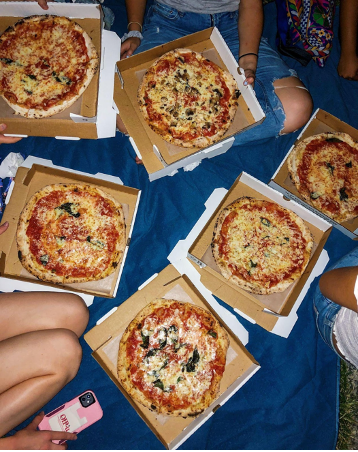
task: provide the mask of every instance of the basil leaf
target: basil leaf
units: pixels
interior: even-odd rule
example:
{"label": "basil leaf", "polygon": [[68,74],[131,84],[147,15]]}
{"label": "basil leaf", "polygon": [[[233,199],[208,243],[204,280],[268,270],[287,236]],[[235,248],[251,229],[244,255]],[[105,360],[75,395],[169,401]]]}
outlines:
{"label": "basil leaf", "polygon": [[163,382],[159,379],[158,378],[155,382],[154,380],[153,386],[158,388],[162,390],[163,392],[164,390],[164,386]]}
{"label": "basil leaf", "polygon": [[271,226],[271,222],[267,219],[263,217],[259,217],[261,218],[262,225],[263,223],[265,226],[269,227]]}
{"label": "basil leaf", "polygon": [[340,199],[341,201],[345,201],[349,198],[347,193],[346,192],[346,187],[342,187],[340,190]]}
{"label": "basil leaf", "polygon": [[142,341],[143,343],[139,345],[143,348],[146,349],[149,347],[149,336],[143,334],[143,331],[141,331],[141,335]]}

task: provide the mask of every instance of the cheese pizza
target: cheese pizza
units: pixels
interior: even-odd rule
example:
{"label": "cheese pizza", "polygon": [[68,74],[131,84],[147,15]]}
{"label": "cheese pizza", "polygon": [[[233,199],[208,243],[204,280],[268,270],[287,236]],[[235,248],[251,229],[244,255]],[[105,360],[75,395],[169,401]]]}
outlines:
{"label": "cheese pizza", "polygon": [[120,342],[118,358],[118,374],[120,382],[127,392],[137,401],[155,412],[181,417],[196,416],[206,409],[217,397],[226,362],[226,354],[229,344],[229,339],[227,333],[211,313],[193,304],[180,302],[176,300],[156,299],[139,312],[124,332]]}
{"label": "cheese pizza", "polygon": [[200,148],[209,146],[219,140],[227,131],[235,115],[238,105],[239,92],[236,81],[230,73],[221,69],[218,65],[207,59],[201,54],[188,49],[176,49],[165,54],[153,63],[144,76],[138,91],[139,108],[149,126],[166,141],[175,145],[189,148],[196,147]]}
{"label": "cheese pizza", "polygon": [[312,136],[302,140],[294,148],[287,160],[288,168],[290,176],[300,194],[305,201],[337,222],[343,222],[358,216],[358,144],[347,133],[329,132]]}
{"label": "cheese pizza", "polygon": [[125,223],[122,205],[114,198],[100,189],[90,185],[74,184],[50,184],[34,194],[30,199],[21,213],[18,223],[17,234],[18,257],[25,269],[41,280],[61,284],[84,282],[102,279],[113,273],[121,262],[126,244]]}
{"label": "cheese pizza", "polygon": [[72,105],[84,92],[98,68],[98,57],[97,52],[88,34],[75,22],[64,17],[44,15],[25,17],[7,29],[0,37],[0,94],[16,114],[29,118],[42,118],[51,116],[62,111]]}
{"label": "cheese pizza", "polygon": [[241,288],[257,294],[270,294],[283,291],[294,281],[302,275],[310,259],[313,241],[310,231],[301,218],[293,212],[273,202],[246,197],[241,197],[220,212],[215,225],[212,243],[212,251],[215,261],[224,277]]}

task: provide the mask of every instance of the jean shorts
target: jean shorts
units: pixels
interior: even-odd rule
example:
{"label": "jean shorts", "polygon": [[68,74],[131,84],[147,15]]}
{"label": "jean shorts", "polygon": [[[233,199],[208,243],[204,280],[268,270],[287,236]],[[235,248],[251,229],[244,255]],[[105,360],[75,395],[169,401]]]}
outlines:
{"label": "jean shorts", "polygon": [[[143,40],[138,49],[138,53],[182,37],[214,26],[218,28],[236,60],[238,60],[239,50],[239,43],[237,27],[239,10],[214,14],[202,14],[187,12],[182,12],[155,1],[148,11],[143,28]],[[258,100],[266,116],[263,123],[243,133],[236,135],[235,140],[236,145],[279,135],[284,126],[285,116],[281,102],[274,92],[273,84],[275,80],[297,75],[295,71],[289,68],[276,51],[271,48],[265,38],[261,38],[256,76],[254,89]]]}
{"label": "jean shorts", "polygon": [[[332,338],[334,325],[337,315],[341,308],[342,307],[324,296],[321,292],[318,285],[314,296],[313,305],[316,318],[316,323],[319,333],[326,344],[336,353],[341,357],[337,352],[333,344],[333,340]],[[358,247],[357,247],[338,261],[335,265],[329,268],[329,270],[342,267],[358,266]]]}

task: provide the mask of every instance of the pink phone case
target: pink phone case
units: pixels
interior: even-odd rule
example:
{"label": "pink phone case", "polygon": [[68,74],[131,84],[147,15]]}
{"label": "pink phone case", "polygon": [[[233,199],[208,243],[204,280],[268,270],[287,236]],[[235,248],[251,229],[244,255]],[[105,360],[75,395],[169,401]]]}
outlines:
{"label": "pink phone case", "polygon": [[[47,414],[41,422],[38,427],[41,430],[63,431],[68,432],[78,433],[80,432],[102,418],[103,412],[101,407],[96,397],[92,391],[87,390],[70,401]],[[89,393],[91,394],[95,401],[94,403],[86,407],[81,405],[81,398]],[[61,444],[66,441],[61,440],[57,441],[53,440],[54,443]]]}

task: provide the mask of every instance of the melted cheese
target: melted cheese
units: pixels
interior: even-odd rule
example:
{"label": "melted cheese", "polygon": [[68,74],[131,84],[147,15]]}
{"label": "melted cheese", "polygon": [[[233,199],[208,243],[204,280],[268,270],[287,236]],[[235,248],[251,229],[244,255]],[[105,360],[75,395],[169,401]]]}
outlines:
{"label": "melted cheese", "polygon": [[88,60],[83,36],[73,34],[73,24],[65,18],[58,18],[53,26],[49,26],[53,20],[34,22],[26,22],[17,24],[14,31],[5,32],[0,43],[0,70],[1,74],[0,93],[13,103],[30,108],[38,106],[45,109],[55,101],[65,98],[67,94],[71,92],[78,81],[79,77],[83,78]]}

